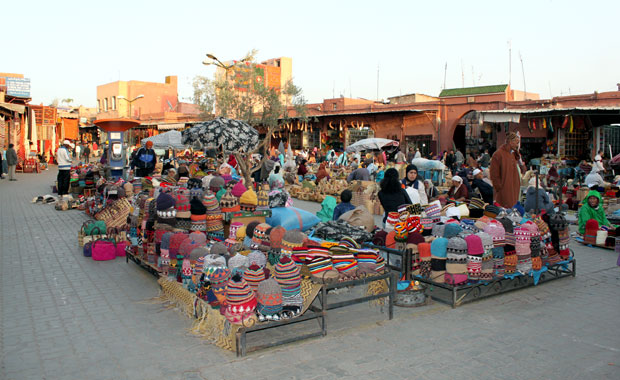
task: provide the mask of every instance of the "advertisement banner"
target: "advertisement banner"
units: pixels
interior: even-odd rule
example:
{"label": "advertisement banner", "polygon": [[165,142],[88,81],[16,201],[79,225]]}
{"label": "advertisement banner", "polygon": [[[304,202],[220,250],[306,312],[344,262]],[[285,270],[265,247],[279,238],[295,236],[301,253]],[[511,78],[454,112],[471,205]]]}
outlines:
{"label": "advertisement banner", "polygon": [[9,77],[5,78],[6,86],[6,94],[12,96],[26,98],[30,98],[30,78],[18,78]]}

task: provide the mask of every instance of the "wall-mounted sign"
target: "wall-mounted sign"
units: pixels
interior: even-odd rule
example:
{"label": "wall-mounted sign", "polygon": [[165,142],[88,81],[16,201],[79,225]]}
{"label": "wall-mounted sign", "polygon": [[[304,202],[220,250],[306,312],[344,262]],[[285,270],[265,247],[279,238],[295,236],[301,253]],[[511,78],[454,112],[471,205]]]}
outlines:
{"label": "wall-mounted sign", "polygon": [[30,98],[30,78],[18,78],[8,77],[4,80],[6,80],[6,91],[7,95],[18,97],[26,98]]}

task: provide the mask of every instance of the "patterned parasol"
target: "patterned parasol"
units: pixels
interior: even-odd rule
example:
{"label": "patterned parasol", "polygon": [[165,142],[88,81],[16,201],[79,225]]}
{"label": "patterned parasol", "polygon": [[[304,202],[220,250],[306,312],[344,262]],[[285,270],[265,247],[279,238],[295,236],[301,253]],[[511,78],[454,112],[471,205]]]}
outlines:
{"label": "patterned parasol", "polygon": [[257,147],[259,142],[259,135],[257,130],[247,123],[242,121],[219,117],[207,122],[198,124],[182,132],[182,143],[198,149],[207,148],[217,148],[222,145],[224,152],[247,152],[251,151]]}

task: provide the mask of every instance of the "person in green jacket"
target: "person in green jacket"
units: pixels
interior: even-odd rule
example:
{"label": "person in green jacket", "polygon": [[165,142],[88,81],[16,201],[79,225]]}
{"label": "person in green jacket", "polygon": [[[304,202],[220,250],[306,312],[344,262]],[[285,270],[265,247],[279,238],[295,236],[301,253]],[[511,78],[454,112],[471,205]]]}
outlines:
{"label": "person in green jacket", "polygon": [[578,218],[579,228],[579,232],[582,236],[585,232],[585,226],[587,221],[591,219],[595,219],[601,227],[606,226],[613,228],[615,227],[606,219],[605,211],[601,204],[602,200],[601,194],[595,190],[591,190],[587,195],[582,206],[579,211]]}

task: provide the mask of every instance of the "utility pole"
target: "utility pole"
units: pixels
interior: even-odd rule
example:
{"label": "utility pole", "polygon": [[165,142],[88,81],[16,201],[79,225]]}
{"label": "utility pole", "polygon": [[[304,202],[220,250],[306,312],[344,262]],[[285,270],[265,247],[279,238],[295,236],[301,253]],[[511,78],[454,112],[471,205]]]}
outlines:
{"label": "utility pole", "polygon": [[461,59],[461,63],[462,79],[462,88],[464,88],[464,69],[463,62]]}
{"label": "utility pole", "polygon": [[524,66],[522,56],[520,51],[519,53],[519,57],[521,62],[522,72],[523,79],[524,85],[524,97],[526,101],[527,99],[526,83],[524,71]]}
{"label": "utility pole", "polygon": [[445,64],[444,74],[443,89],[447,88],[446,87],[446,83],[447,71],[447,60]]}
{"label": "utility pole", "polygon": [[376,99],[379,100],[379,75],[380,67],[378,62],[377,69],[377,80],[376,95]]}
{"label": "utility pole", "polygon": [[508,40],[508,44],[509,58],[509,87],[511,84],[511,40]]}

